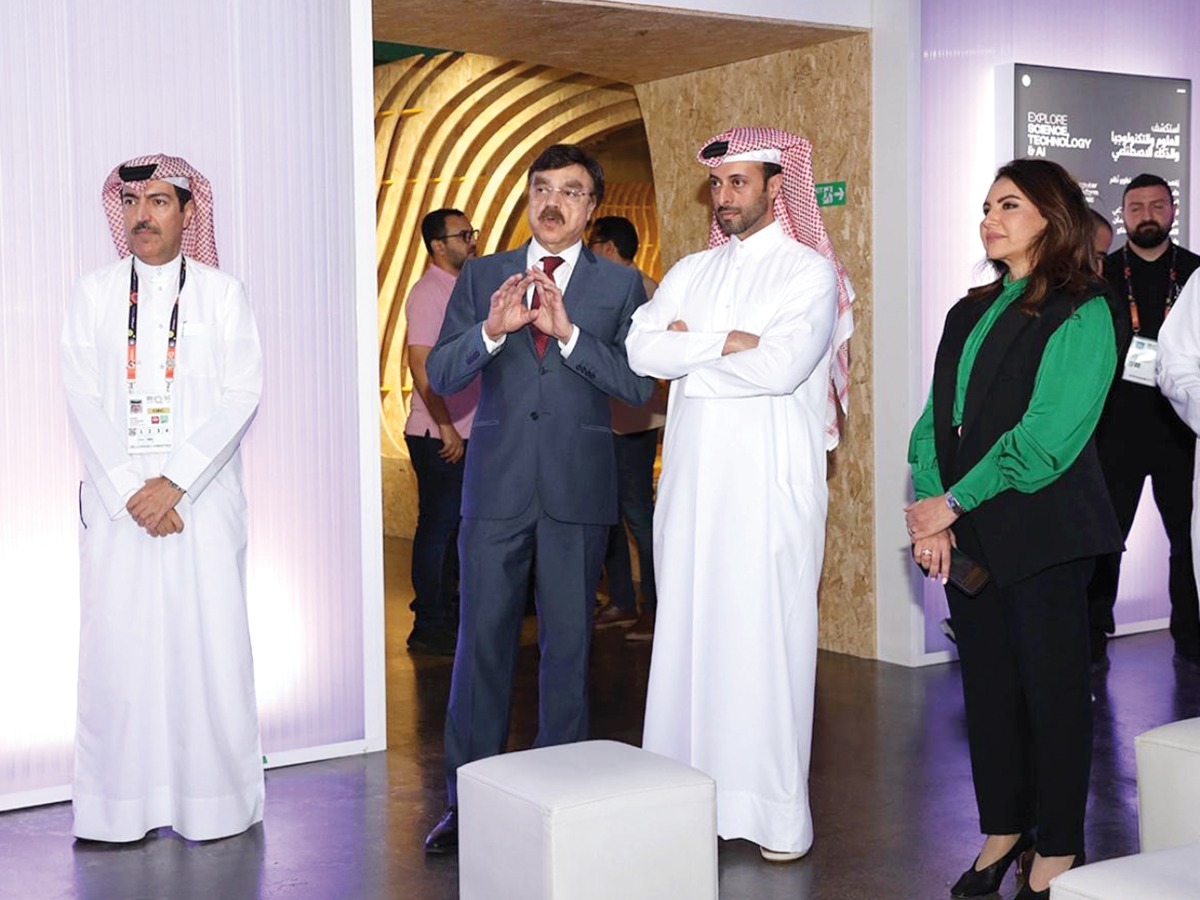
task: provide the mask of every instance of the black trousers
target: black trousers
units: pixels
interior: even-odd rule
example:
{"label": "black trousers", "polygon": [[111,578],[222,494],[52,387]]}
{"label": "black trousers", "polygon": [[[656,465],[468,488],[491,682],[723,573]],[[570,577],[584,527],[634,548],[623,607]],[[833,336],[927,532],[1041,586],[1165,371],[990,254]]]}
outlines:
{"label": "black trousers", "polygon": [[638,608],[626,531],[627,524],[637,548],[640,584],[642,596],[642,610],[653,611],[656,607],[656,593],[653,554],[653,517],[654,495],[653,472],[657,449],[659,428],[630,434],[614,435],[618,481],[618,521],[610,531],[604,566],[608,579],[608,591],[611,602],[621,609],[635,613]]}
{"label": "black trousers", "polygon": [[1094,563],[1088,559],[1058,565],[1003,589],[990,582],[974,599],[946,586],[960,659],[972,770],[982,834],[1014,834],[1037,828],[1037,850],[1046,857],[1081,853],[1092,751],[1092,728],[1086,588]]}
{"label": "black trousers", "polygon": [[412,551],[412,580],[415,596],[410,608],[414,611],[414,631],[444,629],[453,633],[457,616],[458,559],[456,543],[459,526],[465,459],[452,464],[439,456],[444,443],[427,432],[425,436],[406,435],[405,439],[416,476],[418,489],[418,516]]}
{"label": "black trousers", "polygon": [[[1147,476],[1151,479],[1152,490],[1169,542],[1168,588],[1171,606],[1170,629],[1178,651],[1191,656],[1200,655],[1200,612],[1194,571],[1190,527],[1193,505],[1193,474],[1195,443],[1191,440],[1182,443],[1166,440],[1147,441],[1136,434],[1111,437],[1098,445],[1100,460],[1112,502],[1124,537],[1128,537]],[[1093,654],[1100,655],[1108,634],[1115,630],[1114,607],[1117,596],[1122,555],[1118,553],[1100,557],[1088,589],[1089,618]]]}

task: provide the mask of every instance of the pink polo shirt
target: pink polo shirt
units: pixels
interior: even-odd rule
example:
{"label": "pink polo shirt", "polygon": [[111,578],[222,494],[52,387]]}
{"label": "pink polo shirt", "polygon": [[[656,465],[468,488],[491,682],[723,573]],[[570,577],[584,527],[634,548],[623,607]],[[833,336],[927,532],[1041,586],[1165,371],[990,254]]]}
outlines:
{"label": "pink polo shirt", "polygon": [[[432,347],[436,344],[450,296],[456,280],[454,276],[432,263],[418,282],[412,287],[406,303],[407,341],[408,346]],[[477,376],[462,391],[443,397],[456,430],[464,439],[468,439],[480,392],[479,380]],[[414,389],[410,398],[410,412],[404,432],[409,435],[439,437],[438,428],[419,393]]]}

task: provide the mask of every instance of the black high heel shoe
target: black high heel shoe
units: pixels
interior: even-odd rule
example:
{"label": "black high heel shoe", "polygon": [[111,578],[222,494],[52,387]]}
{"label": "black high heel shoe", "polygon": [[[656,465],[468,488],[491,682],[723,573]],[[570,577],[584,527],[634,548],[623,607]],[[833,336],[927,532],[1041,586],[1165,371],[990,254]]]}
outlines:
{"label": "black high heel shoe", "polygon": [[[1050,894],[1050,888],[1048,887],[1041,891],[1035,891],[1029,886],[1028,877],[1014,900],[1049,900]],[[1085,853],[1081,851],[1074,858],[1068,870],[1076,868],[1085,864]],[[1028,869],[1031,873],[1033,861],[1031,857],[1028,863]]]}
{"label": "black high heel shoe", "polygon": [[1011,864],[1033,846],[1033,837],[1028,833],[1024,833],[1006,854],[982,870],[976,869],[977,857],[969,869],[965,871],[951,889],[951,897],[960,900],[991,895],[997,892],[1004,877]]}

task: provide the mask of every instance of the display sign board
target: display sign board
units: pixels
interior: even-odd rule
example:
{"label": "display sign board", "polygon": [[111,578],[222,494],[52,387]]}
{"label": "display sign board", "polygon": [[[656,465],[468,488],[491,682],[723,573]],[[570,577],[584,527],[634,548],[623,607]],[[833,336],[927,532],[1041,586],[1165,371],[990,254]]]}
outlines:
{"label": "display sign board", "polygon": [[1175,79],[1015,64],[1012,68],[1013,126],[1013,157],[1047,158],[1061,164],[1078,179],[1090,204],[1112,222],[1117,236],[1114,247],[1122,242],[1121,200],[1125,185],[1140,173],[1153,173],[1165,179],[1171,186],[1180,208],[1171,237],[1188,247],[1191,80]]}

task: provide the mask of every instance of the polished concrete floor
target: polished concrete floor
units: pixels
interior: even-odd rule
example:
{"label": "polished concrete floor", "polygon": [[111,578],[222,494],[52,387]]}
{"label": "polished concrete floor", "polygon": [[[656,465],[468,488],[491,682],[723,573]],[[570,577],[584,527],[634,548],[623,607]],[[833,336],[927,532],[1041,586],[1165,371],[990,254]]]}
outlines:
{"label": "polished concrete floor", "polygon": [[[387,544],[388,752],[267,772],[266,821],[242,836],[206,844],[190,844],[164,830],[128,847],[76,844],[70,836],[70,808],[65,804],[0,814],[0,897],[4,900],[238,900],[264,897],[273,900],[448,900],[457,896],[456,861],[423,856],[420,839],[442,812],[441,731],[451,660],[408,655],[403,646],[409,623],[406,542]],[[948,887],[973,858],[979,843],[966,749],[957,666],[946,665],[916,670],[823,652],[819,660],[811,792],[817,839],[807,859],[783,866],[761,862],[756,847],[744,841],[722,841],[719,849],[721,900],[923,900],[948,897]],[[1170,638],[1163,632],[1121,638],[1111,645],[1112,669],[1095,679],[1096,749],[1088,823],[1089,859],[1101,859],[1137,851],[1134,736],[1152,726],[1200,714],[1200,671],[1172,665]],[[593,735],[637,743],[651,647],[627,643],[612,631],[597,634],[593,657]],[[513,747],[529,745],[535,732],[536,651],[530,619],[519,665]],[[1010,876],[1000,896],[1016,893]]]}

